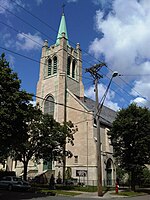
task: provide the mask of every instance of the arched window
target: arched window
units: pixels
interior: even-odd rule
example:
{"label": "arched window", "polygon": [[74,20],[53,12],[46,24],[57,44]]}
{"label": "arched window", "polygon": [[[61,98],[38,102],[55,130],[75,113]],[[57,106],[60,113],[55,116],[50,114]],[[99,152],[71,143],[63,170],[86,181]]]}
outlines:
{"label": "arched window", "polygon": [[53,59],[53,74],[57,73],[57,58],[56,55]]}
{"label": "arched window", "polygon": [[51,75],[52,71],[52,60],[50,58],[48,61],[48,76]]}
{"label": "arched window", "polygon": [[70,69],[71,63],[71,59],[72,58],[68,57],[67,64],[67,75],[70,75]]}
{"label": "arched window", "polygon": [[72,78],[75,78],[75,74],[76,66],[76,62],[77,61],[73,60],[72,67]]}
{"label": "arched window", "polygon": [[112,160],[110,159],[107,160],[106,169],[106,173],[107,185],[112,185]]}
{"label": "arched window", "polygon": [[54,116],[54,98],[52,96],[48,96],[45,100],[44,105],[44,114],[48,114]]}

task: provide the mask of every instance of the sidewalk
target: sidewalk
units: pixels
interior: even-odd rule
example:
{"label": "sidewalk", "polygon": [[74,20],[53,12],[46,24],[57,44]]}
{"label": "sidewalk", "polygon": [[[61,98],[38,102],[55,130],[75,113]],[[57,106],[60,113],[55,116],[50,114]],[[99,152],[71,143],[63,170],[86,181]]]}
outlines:
{"label": "sidewalk", "polygon": [[125,197],[127,196],[116,195],[111,193],[115,193],[115,191],[110,191],[106,192],[103,196],[104,197],[98,197],[98,196],[97,192],[91,192],[93,193],[89,192],[85,192],[79,195],[76,195],[75,198],[80,198],[78,197],[85,198],[99,198],[103,199],[108,198],[106,199],[111,198],[120,198]]}

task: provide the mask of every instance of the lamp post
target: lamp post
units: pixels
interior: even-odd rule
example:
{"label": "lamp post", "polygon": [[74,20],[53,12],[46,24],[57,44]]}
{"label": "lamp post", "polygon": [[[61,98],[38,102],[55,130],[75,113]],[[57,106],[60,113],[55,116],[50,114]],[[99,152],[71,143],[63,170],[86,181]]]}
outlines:
{"label": "lamp post", "polygon": [[100,126],[100,116],[104,102],[108,92],[110,86],[113,78],[117,76],[118,74],[118,72],[113,72],[112,76],[105,92],[102,98],[102,100],[100,105],[99,107],[98,91],[98,78],[95,79],[95,86],[96,102],[96,108],[97,114],[96,114],[97,130],[97,170],[98,186],[98,196],[103,196],[102,185],[102,172],[101,155],[101,143]]}

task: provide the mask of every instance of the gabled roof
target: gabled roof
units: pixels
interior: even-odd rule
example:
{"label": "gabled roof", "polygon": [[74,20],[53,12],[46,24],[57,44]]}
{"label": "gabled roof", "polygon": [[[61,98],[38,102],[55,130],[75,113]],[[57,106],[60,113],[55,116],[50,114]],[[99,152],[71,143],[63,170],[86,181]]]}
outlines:
{"label": "gabled roof", "polygon": [[[103,106],[102,109],[100,116],[100,122],[103,124],[107,124],[105,125],[111,126],[113,121],[114,121],[116,116],[116,112],[113,110],[105,106]],[[87,108],[88,106],[89,110],[93,111],[94,114],[96,114],[95,103],[95,101],[87,97],[83,97],[85,98],[82,100],[81,100],[86,106]]]}
{"label": "gabled roof", "polygon": [[68,37],[66,23],[65,16],[63,12],[61,19],[59,29],[57,36],[56,42],[55,45],[59,45],[60,43],[60,38],[62,38],[62,33],[65,33],[65,37],[67,40],[67,44],[69,45],[68,41]]}

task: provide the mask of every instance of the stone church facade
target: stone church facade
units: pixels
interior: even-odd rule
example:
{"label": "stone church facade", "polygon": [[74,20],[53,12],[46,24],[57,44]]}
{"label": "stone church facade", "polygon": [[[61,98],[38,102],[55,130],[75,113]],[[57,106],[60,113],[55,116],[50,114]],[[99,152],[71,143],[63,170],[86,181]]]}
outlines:
{"label": "stone church facade", "polygon": [[[95,102],[84,96],[84,88],[82,80],[82,53],[79,42],[74,49],[69,43],[64,13],[62,15],[57,38],[55,44],[49,47],[47,41],[44,42],[40,63],[40,69],[39,80],[37,86],[37,96],[43,98],[41,99],[37,98],[37,102],[40,106],[44,113],[52,114],[56,120],[61,123],[64,121],[64,106],[66,103],[66,119],[67,121],[71,120],[78,128],[78,132],[74,136],[74,147],[68,144],[66,148],[73,153],[73,157],[66,160],[66,168],[71,168],[71,174],[73,178],[81,179],[89,183],[94,180],[96,185],[97,179],[97,174],[96,137],[96,128],[94,122]],[[110,143],[107,133],[115,116],[115,112],[107,107],[103,107],[102,113],[101,124],[102,156],[101,154],[103,182],[107,182],[107,184],[112,184],[111,181],[115,179],[115,169],[114,160],[112,155],[113,149]],[[56,163],[53,167],[55,170],[55,176],[57,177],[60,172],[62,175],[62,163]]]}
{"label": "stone church facade", "polygon": [[[40,62],[39,81],[38,79],[36,96],[41,98],[36,98],[36,103],[38,103],[44,113],[48,113],[52,115],[57,122],[63,123],[65,115],[64,109],[66,104],[66,121],[71,120],[78,127],[78,131],[74,134],[74,146],[67,144],[66,149],[70,150],[74,155],[70,158],[66,158],[66,169],[70,169],[71,173],[71,176],[86,184],[93,185],[97,185],[97,157],[96,144],[97,146],[96,126],[94,118],[95,108],[95,102],[92,100],[84,96],[84,88],[82,80],[82,53],[79,42],[74,49],[69,43],[65,18],[65,14],[62,14],[61,20],[55,45],[48,46],[48,41],[45,40],[42,51]],[[103,184],[112,185],[116,177],[115,164],[113,156],[113,148],[108,137],[107,133],[115,117],[115,111],[112,110],[104,106],[101,113],[100,123],[101,143],[101,154],[102,178]],[[57,180],[58,174],[62,174],[62,162],[55,162],[49,163],[42,161],[38,164],[32,161],[28,165],[28,175],[30,178],[48,171],[53,170],[53,171]],[[17,175],[21,175],[23,167],[19,162],[10,162],[11,164],[10,170],[16,171]]]}

